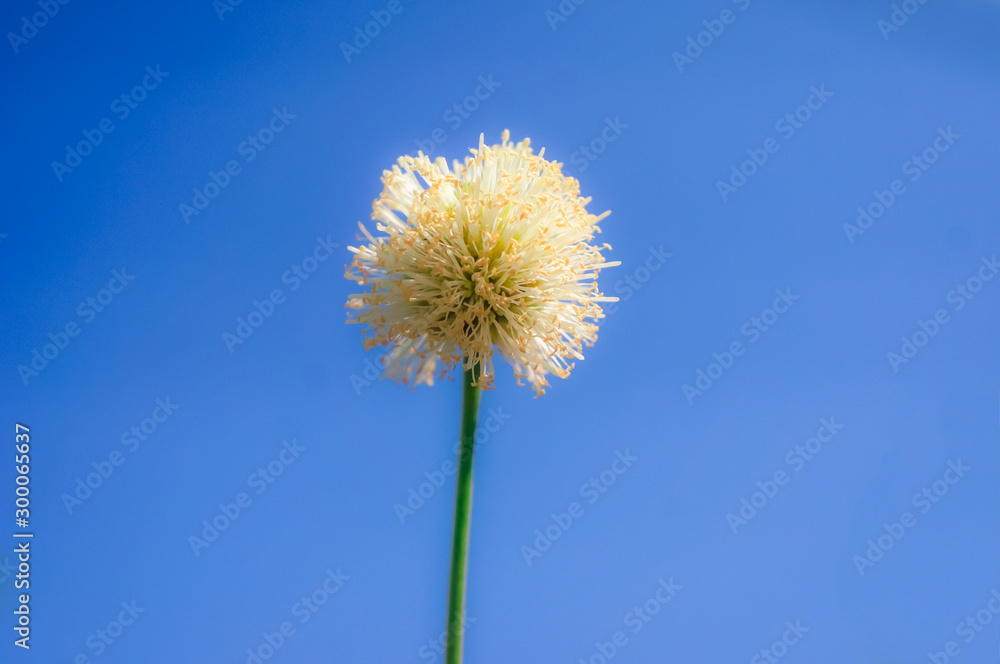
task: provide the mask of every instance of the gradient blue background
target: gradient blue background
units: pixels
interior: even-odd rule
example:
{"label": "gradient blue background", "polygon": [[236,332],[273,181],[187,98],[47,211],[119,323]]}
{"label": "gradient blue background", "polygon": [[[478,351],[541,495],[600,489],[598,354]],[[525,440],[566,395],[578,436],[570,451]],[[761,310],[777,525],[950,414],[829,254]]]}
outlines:
{"label": "gradient blue background", "polygon": [[[594,212],[610,209],[603,236],[623,265],[601,275],[609,295],[661,245],[673,258],[603,322],[599,341],[567,381],[556,380],[542,400],[516,385],[506,364],[482,404],[511,416],[478,451],[469,579],[466,662],[585,662],[667,578],[683,588],[615,657],[616,662],[747,662],[797,620],[810,630],[782,662],[925,662],[949,640],[960,641],[959,663],[997,661],[999,616],[968,646],[953,631],[1000,587],[997,331],[1000,281],[991,281],[961,312],[952,311],[945,295],[999,250],[1000,4],[980,1],[929,2],[886,41],[875,24],[891,14],[890,2],[752,3],[744,12],[731,2],[586,2],[553,30],[546,15],[558,2],[436,4],[403,0],[403,11],[348,64],[338,46],[386,2],[243,2],[221,20],[211,2],[69,3],[25,45],[2,55],[4,213],[0,225],[0,398],[6,462],[0,471],[1,561],[13,557],[13,423],[27,423],[33,434],[33,648],[29,654],[12,645],[13,578],[2,581],[2,661],[176,662],[239,663],[286,619],[297,627],[272,662],[429,662],[418,649],[443,631],[454,478],[401,525],[393,508],[454,454],[460,395],[457,381],[409,392],[385,380],[354,390],[367,365],[358,327],[344,325],[346,248],[379,192],[381,171],[441,127],[448,138],[434,153],[462,158],[479,137],[528,136],[579,180]],[[901,174],[901,165],[949,125],[962,138],[853,245],[841,227]],[[177,210],[278,107],[297,117],[203,212],[186,225]],[[725,518],[831,415],[845,428],[735,536]],[[971,469],[864,577],[851,560],[944,471],[950,458]],[[835,94],[727,203],[714,184],[775,132],[775,122],[804,102],[815,84]],[[618,449],[639,460],[531,567],[519,549],[576,500],[581,485],[610,466]],[[785,287],[801,298],[704,395],[689,405],[680,388],[696,378]],[[952,321],[896,374],[885,356],[940,306]],[[194,556],[188,539],[242,490],[254,501],[211,547]],[[289,299],[232,353],[221,336],[275,287]],[[60,184],[50,165],[107,116],[116,129]],[[727,7],[737,19],[681,74],[671,55]],[[253,495],[246,478],[294,438],[307,448],[265,493]],[[306,625],[293,621],[291,606],[321,584],[328,567],[351,578]],[[71,320],[83,331],[26,386],[16,370]],[[71,515],[62,497],[116,449],[127,460]],[[111,101],[140,82],[147,64],[170,74],[124,122],[109,111]],[[84,325],[75,310],[123,267],[136,278],[93,322]],[[318,235],[340,244],[339,252],[293,293],[281,275],[312,253]],[[131,599],[146,610],[101,656],[85,643]],[[119,440],[167,396],[180,408],[133,454]],[[455,130],[442,115],[490,75],[501,85]],[[585,171],[570,159],[616,117],[629,126]],[[37,4],[19,0],[0,11],[0,29],[14,31]]]}

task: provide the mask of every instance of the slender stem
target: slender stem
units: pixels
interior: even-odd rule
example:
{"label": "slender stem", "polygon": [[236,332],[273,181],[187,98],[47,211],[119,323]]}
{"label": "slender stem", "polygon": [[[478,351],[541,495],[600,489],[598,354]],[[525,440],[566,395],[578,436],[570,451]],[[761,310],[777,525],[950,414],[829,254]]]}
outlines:
{"label": "slender stem", "polygon": [[456,499],[449,593],[445,664],[461,664],[463,643],[466,578],[473,483],[472,479],[474,443],[480,394],[480,388],[476,384],[479,375],[478,366],[464,371],[462,413]]}

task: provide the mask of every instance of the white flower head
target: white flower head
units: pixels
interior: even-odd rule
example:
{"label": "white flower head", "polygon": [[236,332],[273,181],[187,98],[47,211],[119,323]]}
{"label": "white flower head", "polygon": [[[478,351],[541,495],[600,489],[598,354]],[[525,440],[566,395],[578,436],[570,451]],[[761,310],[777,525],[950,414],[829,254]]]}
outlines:
{"label": "white flower head", "polygon": [[455,160],[451,170],[442,156],[432,161],[421,152],[416,157],[404,156],[382,177],[383,193],[374,201],[372,217],[383,236],[375,237],[359,222],[367,244],[348,248],[355,256],[344,275],[364,288],[362,293],[350,295],[346,306],[358,314],[347,322],[366,324],[365,348],[381,345],[395,349],[385,357],[385,374],[405,384],[431,383],[461,361],[467,370],[478,366],[479,384],[489,390],[494,384],[493,350],[512,364],[519,384],[526,378],[539,396],[544,393],[548,373],[567,378],[575,359],[583,359],[582,347],[596,342],[597,322],[603,315],[600,303],[618,300],[601,295],[596,280],[602,268],[621,264],[605,261],[600,251],[611,247],[590,244],[607,212],[595,217],[584,209],[591,199],[580,197],[578,180],[561,174],[561,164],[533,154],[529,138],[513,145],[506,130],[499,145],[487,146],[482,139],[463,164]]}

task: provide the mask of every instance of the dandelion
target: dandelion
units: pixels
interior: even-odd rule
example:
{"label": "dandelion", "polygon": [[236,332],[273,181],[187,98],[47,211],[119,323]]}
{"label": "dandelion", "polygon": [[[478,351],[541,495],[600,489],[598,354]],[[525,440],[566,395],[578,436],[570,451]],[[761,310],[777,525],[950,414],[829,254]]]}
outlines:
{"label": "dandelion", "polygon": [[604,262],[600,247],[590,244],[607,212],[596,216],[585,211],[590,198],[580,198],[578,181],[561,173],[561,163],[544,160],[544,150],[534,156],[528,138],[514,146],[505,130],[502,145],[486,146],[481,135],[479,148],[450,171],[443,157],[433,161],[422,154],[401,157],[391,171],[384,171],[382,195],[374,202],[372,216],[386,236],[374,237],[359,223],[368,245],[348,248],[355,255],[346,275],[366,290],[350,296],[347,306],[358,312],[353,322],[367,325],[365,347],[380,345],[396,347],[385,374],[407,384],[432,383],[461,361],[465,369],[476,369],[478,385],[487,390],[494,386],[493,349],[512,364],[519,384],[526,378],[538,395],[544,394],[548,373],[564,379],[582,357],[582,347],[597,340],[597,320],[603,317],[600,303],[618,300],[601,294],[595,281],[602,268],[620,264]]}
{"label": "dandelion", "polygon": [[603,317],[601,303],[618,300],[601,294],[596,281],[602,269],[620,264],[606,261],[600,252],[611,247],[592,243],[607,212],[596,216],[585,209],[591,199],[580,197],[578,181],[561,173],[561,163],[544,159],[544,148],[535,156],[528,138],[514,145],[504,130],[501,144],[487,147],[481,134],[479,145],[463,163],[455,160],[450,170],[444,158],[403,156],[382,178],[383,192],[372,204],[378,237],[359,224],[367,244],[348,248],[355,255],[344,276],[360,285],[362,292],[350,295],[346,306],[357,313],[348,322],[365,325],[364,346],[389,346],[394,351],[386,356],[385,374],[406,385],[432,384],[460,363],[464,370],[463,405],[449,603],[447,664],[460,663],[472,480],[472,450],[480,391],[495,385],[494,352],[511,364],[518,384],[530,383],[537,396],[544,394],[549,374],[566,379],[584,350],[597,340],[597,321]]}

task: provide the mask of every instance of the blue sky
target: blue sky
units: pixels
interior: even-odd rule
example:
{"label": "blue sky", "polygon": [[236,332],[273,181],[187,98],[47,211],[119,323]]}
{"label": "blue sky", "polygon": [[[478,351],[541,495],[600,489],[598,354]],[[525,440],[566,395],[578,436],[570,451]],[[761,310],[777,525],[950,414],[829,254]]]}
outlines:
{"label": "blue sky", "polygon": [[[13,448],[15,421],[32,429],[32,654],[15,647],[8,627],[3,659],[48,662],[315,662],[432,662],[444,624],[460,382],[409,390],[371,377],[359,327],[345,325],[347,251],[379,192],[381,171],[420,146],[451,159],[508,128],[566,165],[596,213],[611,210],[601,235],[622,265],[601,274],[602,289],[622,298],[574,374],[537,400],[501,365],[495,390],[483,395],[471,541],[466,662],[724,661],[879,662],[994,661],[1000,621],[998,459],[998,139],[1000,5],[990,2],[860,2],[503,3],[350,2],[50,4],[17,0],[0,12],[8,49],[2,59],[7,210],[0,225],[0,403]],[[9,533],[0,560],[3,611],[14,611],[14,467],[0,470]]]}

